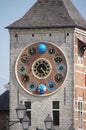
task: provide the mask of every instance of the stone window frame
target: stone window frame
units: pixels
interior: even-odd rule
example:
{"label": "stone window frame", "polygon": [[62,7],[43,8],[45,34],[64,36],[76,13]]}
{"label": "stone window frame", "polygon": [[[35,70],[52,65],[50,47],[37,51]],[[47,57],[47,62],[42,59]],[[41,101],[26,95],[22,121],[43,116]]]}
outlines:
{"label": "stone window frame", "polygon": [[[53,101],[52,102],[52,109],[53,121],[53,125],[55,126],[59,126],[60,124],[60,101],[55,100]],[[58,116],[59,116],[57,120],[58,120],[57,123],[57,125],[54,119],[54,113],[56,113],[57,111]],[[58,103],[57,106],[54,106],[55,101],[56,102]]]}

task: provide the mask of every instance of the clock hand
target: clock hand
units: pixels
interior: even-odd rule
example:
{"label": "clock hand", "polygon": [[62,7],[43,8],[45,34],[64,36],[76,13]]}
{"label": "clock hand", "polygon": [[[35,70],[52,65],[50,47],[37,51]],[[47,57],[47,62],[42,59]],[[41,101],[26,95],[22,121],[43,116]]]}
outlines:
{"label": "clock hand", "polygon": [[40,68],[43,73],[45,73],[45,70],[42,68]]}

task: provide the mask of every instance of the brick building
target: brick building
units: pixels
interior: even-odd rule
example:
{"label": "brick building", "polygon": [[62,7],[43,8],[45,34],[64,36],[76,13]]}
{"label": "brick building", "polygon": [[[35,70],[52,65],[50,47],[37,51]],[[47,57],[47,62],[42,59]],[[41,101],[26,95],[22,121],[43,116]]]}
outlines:
{"label": "brick building", "polygon": [[[44,121],[48,114],[52,117],[54,129],[59,130],[73,130],[75,127],[75,130],[86,130],[86,22],[84,19],[72,3],[71,0],[38,0],[29,11],[20,19],[7,27],[9,29],[10,37],[10,83],[11,81],[10,88],[10,120],[17,120],[15,109],[17,107],[18,101],[24,103],[27,109],[27,113],[31,121],[29,129],[32,130],[36,130],[36,128],[45,130]],[[18,130],[16,129],[23,130],[20,124],[10,126],[10,130]],[[17,92],[19,88],[19,96]]]}

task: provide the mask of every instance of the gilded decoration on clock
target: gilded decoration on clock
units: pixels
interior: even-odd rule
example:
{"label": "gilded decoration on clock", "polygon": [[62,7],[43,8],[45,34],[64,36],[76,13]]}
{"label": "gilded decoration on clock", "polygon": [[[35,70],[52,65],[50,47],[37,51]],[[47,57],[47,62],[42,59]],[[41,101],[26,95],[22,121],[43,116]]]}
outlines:
{"label": "gilded decoration on clock", "polygon": [[62,51],[57,46],[52,43],[43,42],[39,42],[37,43],[31,44],[25,47],[18,57],[16,63],[15,71],[16,77],[21,87],[30,94],[43,96],[48,95],[57,91],[56,90],[61,87],[66,77],[67,71],[67,63],[64,55]]}

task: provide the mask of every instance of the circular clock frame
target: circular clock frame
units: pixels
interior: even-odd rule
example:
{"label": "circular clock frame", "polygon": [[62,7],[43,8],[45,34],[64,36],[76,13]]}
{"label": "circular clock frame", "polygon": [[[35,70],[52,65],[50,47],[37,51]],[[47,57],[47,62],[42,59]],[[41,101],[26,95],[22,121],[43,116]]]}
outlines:
{"label": "circular clock frame", "polygon": [[[67,72],[67,61],[65,56],[61,49],[53,43],[43,42],[38,42],[36,43],[30,44],[23,49],[19,55],[16,62],[15,67],[15,74],[18,82],[23,89],[27,92],[32,95],[39,96],[46,96],[52,94],[61,88],[61,87],[64,82],[66,78]],[[42,48],[43,45],[43,51],[42,49],[41,51],[39,47],[39,50],[38,47],[40,44],[41,50]]]}

